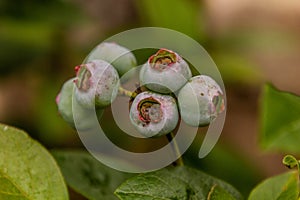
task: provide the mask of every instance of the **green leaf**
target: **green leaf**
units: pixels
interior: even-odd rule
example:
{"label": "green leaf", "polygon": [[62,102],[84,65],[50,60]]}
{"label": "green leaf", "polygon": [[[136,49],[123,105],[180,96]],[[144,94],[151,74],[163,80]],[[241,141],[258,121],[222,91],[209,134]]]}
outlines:
{"label": "green leaf", "polygon": [[58,167],[55,161],[45,148],[43,147],[37,142],[31,139],[25,132],[5,125],[0,124],[0,199],[9,200],[42,200],[50,200],[54,199],[59,200],[63,200],[68,199],[68,192],[62,176]]}
{"label": "green leaf", "polygon": [[53,151],[52,153],[61,168],[63,174],[68,185],[75,191],[81,194],[85,197],[89,199],[109,200],[113,200],[117,199],[113,193],[116,188],[124,181],[132,175],[120,172],[103,165],[97,160],[88,153],[84,151],[64,151]]}
{"label": "green leaf", "polygon": [[210,199],[218,200],[243,199],[237,190],[227,183],[194,169],[186,167],[175,167],[177,168],[164,169],[154,172],[139,175],[128,180],[119,187],[114,193],[122,200],[137,200],[141,199],[146,200],[155,200],[194,199],[196,200],[201,199],[209,200]]}
{"label": "green leaf", "polygon": [[261,130],[260,141],[263,147],[268,150],[275,150],[284,152],[289,153],[300,153],[300,97],[286,92],[279,91],[269,84],[264,87],[261,112]]}
{"label": "green leaf", "polygon": [[298,189],[299,181],[299,176],[297,171],[293,171],[291,172],[285,173],[268,179],[259,184],[258,186],[254,188],[252,192],[251,192],[248,200],[295,200],[298,198],[299,194],[299,187]]}

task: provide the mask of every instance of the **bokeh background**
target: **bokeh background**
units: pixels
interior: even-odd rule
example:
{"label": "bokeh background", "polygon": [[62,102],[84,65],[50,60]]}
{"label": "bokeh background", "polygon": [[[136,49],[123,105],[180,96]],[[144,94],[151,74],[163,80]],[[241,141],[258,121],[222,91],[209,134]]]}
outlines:
{"label": "bokeh background", "polygon": [[[282,154],[278,152],[265,152],[259,146],[260,114],[260,96],[262,87],[265,82],[270,82],[280,89],[292,92],[300,95],[300,1],[296,0],[283,1],[279,0],[208,0],[204,1],[192,0],[83,0],[54,0],[50,1],[32,0],[0,0],[0,122],[22,128],[48,148],[83,148],[75,131],[66,124],[59,115],[55,103],[55,97],[64,81],[74,76],[74,66],[80,64],[91,50],[103,40],[112,35],[131,28],[146,26],[156,26],[174,29],[190,36],[202,44],[217,64],[225,83],[228,103],[227,117],[224,129],[218,144],[208,156],[200,161],[196,156],[201,144],[201,133],[185,156],[186,163],[225,180],[234,185],[246,196],[254,185],[264,178],[287,170],[281,165]],[[286,105],[288,110],[292,105]]]}

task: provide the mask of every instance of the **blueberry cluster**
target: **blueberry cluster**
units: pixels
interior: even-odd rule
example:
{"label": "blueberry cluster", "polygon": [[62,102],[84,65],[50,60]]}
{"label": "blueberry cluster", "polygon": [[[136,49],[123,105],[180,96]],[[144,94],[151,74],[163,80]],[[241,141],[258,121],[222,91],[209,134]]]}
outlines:
{"label": "blueberry cluster", "polygon": [[[132,100],[130,108],[130,120],[134,127],[145,137],[156,137],[164,135],[174,130],[179,122],[180,117],[188,125],[197,127],[207,125],[211,122],[225,109],[223,92],[217,82],[210,77],[205,75],[192,76],[190,68],[186,61],[173,51],[166,49],[161,49],[156,53],[149,57],[148,61],[141,67],[139,75],[140,85],[147,89],[139,90],[137,95],[135,92],[126,92],[131,95]],[[120,86],[119,76],[121,76],[134,67],[136,67],[137,62],[133,54],[127,49],[114,43],[103,43],[98,46],[94,52],[87,57],[85,64],[75,67],[76,77],[69,80],[64,84],[57,98],[58,109],[64,120],[74,126],[74,119],[73,115],[74,105],[78,105],[75,111],[80,113],[80,119],[76,121],[76,128],[80,128],[84,129],[89,128],[89,122],[85,122],[85,118],[91,109],[96,108],[96,112],[100,118],[102,113],[102,109],[110,105],[112,101],[116,98],[118,91],[123,91]],[[72,106],[72,99],[76,101]]]}

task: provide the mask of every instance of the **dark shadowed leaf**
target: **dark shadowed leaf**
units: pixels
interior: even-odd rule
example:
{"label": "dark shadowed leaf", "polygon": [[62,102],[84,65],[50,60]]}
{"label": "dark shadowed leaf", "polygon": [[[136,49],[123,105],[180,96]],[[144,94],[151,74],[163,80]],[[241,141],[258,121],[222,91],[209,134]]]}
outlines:
{"label": "dark shadowed leaf", "polygon": [[87,152],[83,151],[64,151],[53,151],[52,153],[61,168],[64,177],[68,185],[74,190],[89,199],[106,200],[113,200],[117,199],[113,193],[116,188],[123,182],[132,175],[125,173],[120,172],[103,165],[97,160],[93,157]]}
{"label": "dark shadowed leaf", "polygon": [[164,169],[154,172],[139,175],[128,180],[119,187],[114,193],[122,200],[173,200],[178,199],[187,200],[192,199],[199,200],[197,199],[210,200],[208,199],[220,200],[243,199],[237,190],[227,183],[197,170],[186,167],[175,167],[177,168]]}

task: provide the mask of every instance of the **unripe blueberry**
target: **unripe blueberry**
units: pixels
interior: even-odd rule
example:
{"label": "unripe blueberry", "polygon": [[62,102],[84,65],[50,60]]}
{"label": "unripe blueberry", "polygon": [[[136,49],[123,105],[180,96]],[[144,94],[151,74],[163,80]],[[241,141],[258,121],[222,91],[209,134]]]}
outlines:
{"label": "unripe blueberry", "polygon": [[118,74],[116,70],[110,64],[105,61],[101,60],[93,60],[90,62],[77,67],[77,79],[75,80],[76,86],[75,92],[75,96],[78,102],[83,106],[90,109],[96,106],[98,108],[102,108],[110,105],[117,95],[118,89],[120,83]]}
{"label": "unripe blueberry", "polygon": [[137,95],[132,103],[130,110],[130,119],[135,128],[139,131],[139,133],[146,137],[156,137],[164,135],[174,130],[178,122],[178,111],[176,103],[176,100],[172,97],[168,95],[163,95],[147,91],[141,93]]}
{"label": "unripe blueberry", "polygon": [[178,101],[182,120],[189,125],[194,126],[203,126],[207,125],[218,116],[218,114],[224,111],[225,107],[224,102],[223,93],[219,85],[213,79],[208,76],[204,75],[200,75],[191,78],[188,82],[179,92],[178,97]]}
{"label": "unripe blueberry", "polygon": [[[90,116],[93,111],[82,107],[82,106],[77,103],[75,97],[74,99],[75,101],[72,109],[72,103],[73,93],[75,86],[74,82],[75,78],[72,78],[65,82],[56,98],[56,103],[58,107],[58,110],[63,119],[72,127],[75,128],[74,116],[73,115],[74,108],[77,110],[75,110],[77,117],[78,115],[76,122],[76,126],[78,129],[85,130],[90,128],[94,126],[93,125],[89,119],[88,121],[88,116]],[[100,119],[103,113],[103,109],[97,109],[96,112],[97,118]]]}
{"label": "unripe blueberry", "polygon": [[160,49],[157,53],[151,56],[148,60],[143,66],[140,71],[140,81],[142,85],[146,85],[146,87],[153,91],[161,93],[169,93],[174,92],[180,89],[192,76],[191,71],[188,65],[183,58],[182,58],[176,53],[170,50],[166,49]]}
{"label": "unripe blueberry", "polygon": [[131,52],[130,50],[126,48],[115,43],[104,42],[104,43],[99,44],[91,54],[90,53],[86,59],[86,63],[92,60],[98,59],[106,61],[115,67],[119,74],[121,76],[137,65],[137,62],[135,57]]}

